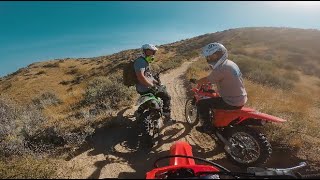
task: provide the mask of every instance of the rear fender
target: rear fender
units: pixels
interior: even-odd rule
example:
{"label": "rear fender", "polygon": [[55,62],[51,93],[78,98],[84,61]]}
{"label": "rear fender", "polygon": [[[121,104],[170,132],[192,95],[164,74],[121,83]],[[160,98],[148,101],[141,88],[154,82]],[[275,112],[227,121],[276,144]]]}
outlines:
{"label": "rear fender", "polygon": [[238,119],[238,120],[233,122],[231,125],[237,125],[246,126],[250,125],[257,126],[261,126],[265,125],[267,121],[259,119],[249,118],[242,120]]}
{"label": "rear fender", "polygon": [[256,111],[251,111],[253,112],[247,112],[247,118],[239,118],[239,121],[235,124],[248,125],[263,125],[267,122],[279,123],[283,123],[287,121],[283,119],[275,116],[270,115]]}
{"label": "rear fender", "polygon": [[251,108],[243,107],[243,108],[236,110],[214,110],[214,122],[213,122],[215,127],[225,127],[229,125],[241,125],[239,124],[246,125],[262,125],[266,123],[267,122],[281,123],[286,122],[286,120],[270,115],[256,111],[256,110]]}

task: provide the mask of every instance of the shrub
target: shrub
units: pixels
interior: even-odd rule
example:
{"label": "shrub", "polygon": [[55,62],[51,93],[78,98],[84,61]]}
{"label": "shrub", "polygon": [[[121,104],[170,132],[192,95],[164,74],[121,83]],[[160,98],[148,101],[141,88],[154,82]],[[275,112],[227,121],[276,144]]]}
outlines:
{"label": "shrub", "polygon": [[161,71],[165,71],[179,67],[182,63],[184,58],[181,56],[176,56],[172,58],[164,62],[163,62],[160,64],[159,65]]}
{"label": "shrub", "polygon": [[59,83],[59,84],[66,85],[70,84],[70,81],[68,81],[64,80]]}
{"label": "shrub", "polygon": [[45,68],[54,68],[59,67],[59,63],[61,62],[57,61],[59,62],[49,63],[42,66]]}
{"label": "shrub", "polygon": [[244,54],[244,53],[243,49],[237,48],[232,48],[234,49],[230,50],[230,53],[237,55],[238,54]]}
{"label": "shrub", "polygon": [[19,110],[13,102],[6,98],[2,97],[1,96],[0,103],[0,124],[1,122],[0,131],[0,156],[5,156],[13,154],[17,154],[22,151],[24,150],[23,143],[24,138],[20,136],[17,122],[16,121],[20,114]]}
{"label": "shrub", "polygon": [[34,75],[39,75],[47,73],[44,71],[39,71],[39,72]]}
{"label": "shrub", "polygon": [[118,79],[113,77],[97,77],[90,82],[86,90],[84,99],[84,103],[88,105],[89,104],[99,104],[104,107],[108,108],[117,109],[122,106],[126,105],[130,105],[132,100],[134,96],[134,92],[133,89],[125,87],[122,82],[122,79]]}
{"label": "shrub", "polygon": [[268,85],[274,87],[284,89],[289,89],[293,87],[294,86],[292,81],[290,81],[282,77],[278,74],[275,74],[269,71],[258,69],[250,72],[250,73],[248,76],[249,79],[253,81],[264,85]]}
{"label": "shrub", "polygon": [[197,62],[194,63],[187,69],[186,74],[187,79],[194,78],[198,79],[202,77],[203,73],[204,72],[208,72],[210,69],[205,60],[203,58],[201,59]]}
{"label": "shrub", "polygon": [[297,69],[294,65],[289,63],[285,63],[282,61],[274,61],[274,64],[279,68],[285,69],[290,71],[291,70],[296,70]]}
{"label": "shrub", "polygon": [[42,109],[47,106],[53,105],[57,105],[62,103],[62,102],[54,93],[50,92],[46,92],[44,93],[38,97],[33,99],[32,101],[35,106],[41,109]]}
{"label": "shrub", "polygon": [[86,76],[78,76],[74,78],[70,83],[75,84],[80,84],[83,79],[84,81],[85,77]]}
{"label": "shrub", "polygon": [[263,59],[268,60],[266,61],[271,61],[273,58],[272,54],[265,54],[263,57]]}
{"label": "shrub", "polygon": [[66,73],[66,74],[71,75],[76,74],[78,71],[79,70],[75,68],[73,69]]}
{"label": "shrub", "polygon": [[4,97],[0,97],[0,124],[1,122],[0,131],[0,157],[3,156],[20,155],[25,153],[29,151],[27,145],[29,137],[33,136],[41,127],[42,123],[46,121],[45,117],[43,116],[41,112],[32,106],[24,107],[19,106],[8,98]]}
{"label": "shrub", "polygon": [[187,59],[191,59],[196,57],[200,55],[200,52],[198,50],[194,50],[192,51],[188,51],[182,55]]}
{"label": "shrub", "polygon": [[3,91],[8,89],[12,87],[12,83],[9,81],[5,81],[1,84],[3,85],[3,90],[2,88]]}
{"label": "shrub", "polygon": [[292,63],[294,65],[299,65],[303,64],[303,63],[305,60],[304,56],[301,54],[296,53],[292,54],[289,54],[287,57],[287,62]]}
{"label": "shrub", "polygon": [[82,128],[84,129],[78,129],[77,131],[73,132],[68,132],[64,134],[63,135],[64,142],[69,145],[80,145],[84,143],[87,137],[93,134],[95,130],[91,127],[90,126],[86,126]]}
{"label": "shrub", "polygon": [[296,73],[291,71],[287,71],[283,74],[283,78],[293,81],[299,81],[300,80],[300,76]]}
{"label": "shrub", "polygon": [[28,137],[28,142],[27,144],[29,148],[34,150],[34,151],[39,153],[43,152],[47,152],[52,149],[54,149],[55,146],[60,146],[65,145],[65,141],[63,138],[61,128],[60,128],[56,126],[51,126],[51,127],[40,129],[35,133],[34,132],[33,136]]}
{"label": "shrub", "polygon": [[244,78],[247,78],[253,81],[261,84],[275,87],[283,89],[289,89],[293,87],[294,86],[294,82],[290,78],[296,78],[295,75],[289,75],[289,78],[283,77],[279,71],[279,70],[276,65],[272,64],[271,62],[263,61],[256,60],[249,57],[241,56],[234,56],[237,58],[233,61],[235,61],[239,67],[242,73]]}
{"label": "shrub", "polygon": [[311,64],[306,64],[300,67],[300,69],[305,73],[303,74],[310,75],[314,75],[319,77],[320,73],[320,69],[316,66]]}
{"label": "shrub", "polygon": [[16,72],[14,72],[9,74],[5,76],[5,77],[9,79],[21,73],[26,72],[27,72],[28,69],[25,67],[23,68],[18,69]]}

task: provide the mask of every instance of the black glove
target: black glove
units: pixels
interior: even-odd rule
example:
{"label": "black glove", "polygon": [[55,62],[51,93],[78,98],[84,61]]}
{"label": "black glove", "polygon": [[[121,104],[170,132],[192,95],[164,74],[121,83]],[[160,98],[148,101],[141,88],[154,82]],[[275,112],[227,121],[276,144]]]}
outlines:
{"label": "black glove", "polygon": [[189,80],[191,81],[189,82],[196,84],[197,82],[196,83],[197,80],[193,78]]}
{"label": "black glove", "polygon": [[157,85],[153,85],[155,86],[150,87],[151,92],[154,94],[156,94],[159,90],[159,86]]}
{"label": "black glove", "polygon": [[153,94],[156,94],[160,92],[165,92],[166,90],[166,86],[164,85],[154,85],[154,86],[150,88],[150,89]]}
{"label": "black glove", "polygon": [[156,79],[159,83],[160,79],[160,73],[156,73],[158,74],[153,75],[154,79]]}

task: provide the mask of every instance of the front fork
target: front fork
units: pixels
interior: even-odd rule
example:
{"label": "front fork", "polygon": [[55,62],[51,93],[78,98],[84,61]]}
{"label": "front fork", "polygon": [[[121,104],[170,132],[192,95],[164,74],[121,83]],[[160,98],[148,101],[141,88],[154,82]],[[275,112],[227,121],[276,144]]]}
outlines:
{"label": "front fork", "polygon": [[[214,133],[216,137],[215,140],[217,137],[219,142],[220,141],[224,144],[224,148],[227,153],[230,154],[231,154],[231,146],[232,146],[230,142],[223,136],[223,128],[216,128],[214,125],[214,111],[210,109],[209,112],[210,121],[205,124],[202,125],[204,125],[208,124],[209,125],[212,127],[212,132]],[[199,119],[200,117],[199,111],[199,107],[197,105],[198,100],[195,96],[192,101],[192,103],[196,106],[197,110],[197,115]],[[205,123],[202,118],[201,122],[204,123]]]}
{"label": "front fork", "polygon": [[159,99],[160,103],[158,103],[154,101],[148,102],[143,104],[138,107],[137,112],[137,113],[142,114],[145,110],[150,111],[159,111],[162,117],[163,113],[163,104],[162,100],[160,101]]}
{"label": "front fork", "polygon": [[163,116],[163,110],[162,102],[161,101],[159,105],[157,102],[153,101],[146,103],[139,106],[137,111],[140,115],[141,114],[149,110],[152,121],[156,121],[156,123],[154,122],[147,122],[149,123],[153,123],[159,127],[156,128],[160,128],[160,123],[159,119]]}
{"label": "front fork", "polygon": [[232,145],[222,134],[221,130],[216,129],[215,134],[220,141],[225,145],[224,147],[225,151],[229,154],[231,154],[231,149]]}

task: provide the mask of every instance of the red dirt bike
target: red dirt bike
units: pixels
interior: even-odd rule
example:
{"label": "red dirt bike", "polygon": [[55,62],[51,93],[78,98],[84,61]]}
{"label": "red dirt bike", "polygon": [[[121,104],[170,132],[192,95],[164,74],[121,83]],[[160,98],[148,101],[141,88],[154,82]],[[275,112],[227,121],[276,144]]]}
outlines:
{"label": "red dirt bike", "polygon": [[[259,112],[254,109],[246,107],[242,107],[241,109],[231,110],[211,109],[210,114],[212,125],[210,135],[215,134],[218,139],[218,142],[224,144],[224,148],[226,152],[227,157],[232,160],[235,164],[242,166],[252,166],[266,163],[272,153],[272,149],[271,145],[264,134],[251,127],[254,126],[263,126],[268,122],[281,123],[286,122],[286,120],[273,116]],[[211,83],[207,83],[207,84],[198,85],[191,90],[194,92],[193,98],[186,101],[185,110],[185,115],[187,123],[193,126],[199,122],[199,114],[197,110],[197,104],[199,100],[219,96],[219,93],[215,92]],[[195,82],[195,80],[191,78],[190,82]]]}
{"label": "red dirt bike", "polygon": [[[173,144],[170,149],[170,155],[159,158],[154,162],[154,169],[146,173],[146,179],[308,179],[319,178],[320,176],[319,174],[309,175],[302,175],[299,173],[293,171],[305,167],[307,164],[304,162],[300,163],[298,166],[290,168],[282,169],[252,167],[247,168],[247,172],[232,172],[226,168],[218,164],[199,157],[194,157],[192,152],[192,148],[187,142],[179,141]],[[158,162],[164,159],[169,159],[169,166],[159,167]],[[197,164],[195,162],[195,160],[201,161],[206,163],[209,165]]]}

